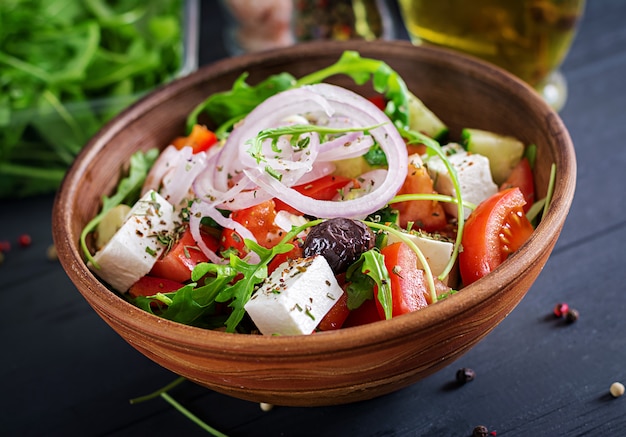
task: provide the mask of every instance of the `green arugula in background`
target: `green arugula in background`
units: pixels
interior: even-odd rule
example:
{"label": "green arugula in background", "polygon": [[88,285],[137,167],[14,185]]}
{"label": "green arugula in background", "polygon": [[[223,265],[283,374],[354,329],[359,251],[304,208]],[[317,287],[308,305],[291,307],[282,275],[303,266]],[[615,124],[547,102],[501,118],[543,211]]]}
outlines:
{"label": "green arugula in background", "polygon": [[174,77],[181,68],[183,61],[182,14],[183,0],[168,0],[153,2],[138,0],[1,0],[0,5],[0,197],[27,196],[55,191],[71,162],[93,134],[109,119],[133,101],[142,93]]}

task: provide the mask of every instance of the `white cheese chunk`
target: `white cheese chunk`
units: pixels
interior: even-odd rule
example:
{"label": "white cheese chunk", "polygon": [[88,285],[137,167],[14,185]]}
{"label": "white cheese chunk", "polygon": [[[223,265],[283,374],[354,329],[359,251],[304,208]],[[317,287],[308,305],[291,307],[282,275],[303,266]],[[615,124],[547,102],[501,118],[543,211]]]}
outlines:
{"label": "white cheese chunk", "polygon": [[243,306],[262,334],[267,335],[310,335],[343,293],[326,259],[322,255],[311,257],[283,263],[268,277],[247,303]]}
{"label": "white cheese chunk", "polygon": [[[458,145],[447,145],[442,148],[452,153],[448,158],[452,166],[456,170],[463,200],[477,205],[497,192],[499,187],[494,183],[491,174],[489,160],[484,156],[476,154],[469,154]],[[448,171],[443,161],[438,156],[434,156],[425,161],[429,173],[434,182],[434,189],[441,194],[455,196],[456,192]],[[454,217],[458,217],[458,211],[456,203],[442,203],[447,213]],[[468,208],[464,208],[464,217],[467,218],[472,211]]]}
{"label": "white cheese chunk", "polygon": [[[410,239],[421,251],[434,277],[438,277],[444,270],[449,261],[452,256],[454,246],[453,242],[438,240],[425,235],[411,234],[406,234],[406,237]],[[458,276],[456,269],[452,269],[452,271],[441,281],[450,287],[455,287]],[[402,240],[394,234],[390,233],[388,239],[388,244],[392,244]],[[419,258],[417,268],[423,268]]]}
{"label": "white cheese chunk", "polygon": [[148,191],[131,209],[125,221],[121,227],[105,245],[93,256],[98,268],[89,262],[89,267],[103,280],[116,290],[122,293],[127,292],[131,285],[150,272],[154,264],[165,248],[155,236],[160,235],[166,235],[173,231],[176,225],[174,207],[155,191]]}

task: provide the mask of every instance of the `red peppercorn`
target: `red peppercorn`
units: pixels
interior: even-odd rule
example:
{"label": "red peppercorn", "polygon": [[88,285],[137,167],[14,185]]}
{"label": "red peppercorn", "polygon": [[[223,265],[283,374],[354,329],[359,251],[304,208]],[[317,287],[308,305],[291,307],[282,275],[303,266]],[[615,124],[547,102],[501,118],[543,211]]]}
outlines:
{"label": "red peppercorn", "polygon": [[5,253],[10,251],[11,247],[11,245],[9,241],[3,240],[4,241],[0,241],[0,252],[1,252]]}
{"label": "red peppercorn", "polygon": [[19,236],[18,241],[19,245],[22,247],[26,247],[30,246],[32,242],[32,238],[27,234],[23,234]]}
{"label": "red peppercorn", "polygon": [[567,303],[558,303],[554,308],[553,312],[556,317],[564,317],[567,313],[569,309],[569,307]]}

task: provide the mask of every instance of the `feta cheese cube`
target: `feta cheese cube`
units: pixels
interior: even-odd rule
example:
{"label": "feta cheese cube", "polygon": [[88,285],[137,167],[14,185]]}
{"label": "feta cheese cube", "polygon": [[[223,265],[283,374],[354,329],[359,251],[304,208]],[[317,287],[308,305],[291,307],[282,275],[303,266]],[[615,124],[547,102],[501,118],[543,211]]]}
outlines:
{"label": "feta cheese cube", "polygon": [[172,205],[156,192],[151,190],[146,193],[131,209],[125,221],[121,227],[113,236],[94,256],[94,260],[98,267],[89,262],[88,266],[91,270],[119,292],[124,293],[139,279],[149,273],[156,261],[166,247],[157,239],[157,235],[166,235],[172,232],[176,225],[174,209]]}
{"label": "feta cheese cube", "polygon": [[267,335],[310,335],[343,293],[326,259],[320,255],[316,256],[283,263],[268,277],[247,303],[243,306],[262,334]]}
{"label": "feta cheese cube", "polygon": [[[451,153],[448,159],[452,166],[456,170],[463,200],[477,205],[499,191],[498,186],[493,182],[488,158],[481,155],[468,153],[461,147],[457,145],[448,145],[443,147],[444,151]],[[426,162],[426,167],[434,182],[434,187],[437,192],[452,196],[456,195],[452,180],[444,163],[438,156],[432,156]],[[458,211],[456,203],[443,203],[446,213],[458,218]],[[464,217],[467,218],[472,211],[468,208],[464,208]]]}

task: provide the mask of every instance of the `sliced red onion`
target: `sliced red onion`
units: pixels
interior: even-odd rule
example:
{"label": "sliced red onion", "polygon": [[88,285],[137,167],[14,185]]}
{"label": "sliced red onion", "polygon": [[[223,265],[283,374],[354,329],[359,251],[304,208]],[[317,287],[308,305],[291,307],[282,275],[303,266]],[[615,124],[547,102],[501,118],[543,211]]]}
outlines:
{"label": "sliced red onion", "polygon": [[151,190],[157,191],[158,193],[162,181],[166,173],[173,170],[177,166],[179,159],[178,149],[171,144],[162,151],[150,170],[144,182],[142,189],[142,195]]}
{"label": "sliced red onion", "polygon": [[333,107],[323,96],[311,91],[306,86],[277,94],[267,99],[252,111],[233,129],[220,153],[219,162],[223,170],[215,173],[214,185],[218,189],[226,192],[230,180],[233,176],[242,172],[244,168],[257,165],[256,161],[248,153],[249,146],[248,141],[256,137],[259,132],[270,127],[276,127],[280,121],[297,114],[305,114],[309,112],[322,110],[330,116],[333,112]]}
{"label": "sliced red onion", "polygon": [[[303,213],[322,218],[340,217],[361,218],[385,206],[400,188],[405,178],[408,164],[405,143],[388,117],[376,106],[356,93],[333,85],[317,84],[283,92],[268,99],[252,111],[233,131],[218,152],[207,158],[206,168],[194,181],[193,188],[200,201],[191,206],[192,232],[202,251],[214,262],[222,259],[201,242],[199,217],[208,216],[224,227],[233,229],[244,238],[254,239],[253,235],[241,224],[223,215],[217,208],[233,211],[254,205],[273,197],[280,199]],[[348,200],[323,201],[310,198],[294,190],[293,186],[311,182],[335,170],[332,161],[363,155],[376,141],[386,154],[389,170],[377,170],[361,177],[362,196]],[[303,117],[309,120],[315,119],[328,126],[355,127],[379,126],[368,130],[368,136],[361,132],[349,132],[321,144],[317,133],[308,134],[310,142],[305,150],[294,150],[287,138],[281,138],[277,144],[279,151],[273,150],[270,139],[262,145],[264,158],[259,162],[249,153],[250,141],[267,128],[302,122]]]}
{"label": "sliced red onion", "polygon": [[327,142],[321,144],[319,148],[318,161],[333,161],[357,157],[366,153],[374,144],[372,137],[361,132],[350,132],[346,134]]}
{"label": "sliced red onion", "polygon": [[[252,112],[254,123],[239,125],[238,141],[247,142],[242,138],[254,138],[272,118],[285,116],[281,111],[286,107],[300,114],[311,112],[320,108],[311,108],[311,103],[319,100],[310,97],[295,108],[293,103],[297,97],[304,97],[314,93],[326,100],[332,107],[333,111],[326,111],[328,115],[349,117],[355,124],[366,127],[381,125],[369,131],[385,153],[388,161],[388,171],[384,171],[384,178],[372,191],[359,198],[342,201],[340,206],[337,202],[315,200],[301,194],[266,172],[262,166],[244,169],[244,174],[257,185],[272,195],[304,213],[323,218],[339,217],[362,218],[386,205],[397,192],[404,181],[408,164],[405,143],[389,118],[371,102],[357,94],[337,86],[328,84],[317,84],[278,94],[260,105]],[[259,122],[260,114],[264,115],[264,123]]]}
{"label": "sliced red onion", "polygon": [[193,153],[193,149],[187,145],[178,151],[178,160],[172,171],[165,174],[162,180],[162,186],[160,193],[163,197],[176,207],[180,206],[181,202],[186,198],[190,197],[190,192],[193,182],[200,173],[205,169],[208,155],[204,152]]}

